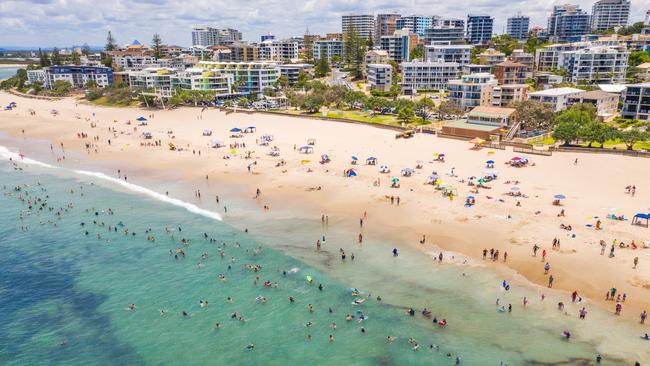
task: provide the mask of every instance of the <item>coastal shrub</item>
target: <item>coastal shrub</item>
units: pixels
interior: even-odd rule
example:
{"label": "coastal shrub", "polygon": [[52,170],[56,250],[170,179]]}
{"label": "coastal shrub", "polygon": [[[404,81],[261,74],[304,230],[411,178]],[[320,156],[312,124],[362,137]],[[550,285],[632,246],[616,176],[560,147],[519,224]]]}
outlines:
{"label": "coastal shrub", "polygon": [[86,92],[85,99],[92,101],[96,100],[102,97],[103,95],[103,89],[97,88],[93,88],[87,91]]}

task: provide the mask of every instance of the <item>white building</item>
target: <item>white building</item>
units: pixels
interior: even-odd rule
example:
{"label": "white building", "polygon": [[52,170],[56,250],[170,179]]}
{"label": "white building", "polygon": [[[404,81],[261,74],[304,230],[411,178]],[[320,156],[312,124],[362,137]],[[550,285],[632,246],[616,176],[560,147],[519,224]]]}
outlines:
{"label": "white building", "polygon": [[411,40],[417,36],[412,34],[409,29],[404,29],[398,30],[391,36],[382,36],[380,42],[381,49],[387,52],[390,60],[393,60],[399,63],[411,60],[410,59],[410,51],[412,48]]}
{"label": "white building", "polygon": [[623,47],[598,46],[577,50],[564,52],[559,55],[558,62],[559,68],[566,70],[568,74],[567,79],[574,83],[588,83],[592,84],[605,83],[620,83],[625,81],[628,64],[628,60],[629,52]]}
{"label": "white building", "polygon": [[595,2],[592,8],[591,25],[592,30],[599,32],[627,25],[630,12],[630,0],[600,0]]}
{"label": "white building", "polygon": [[112,84],[114,75],[112,69],[107,67],[84,66],[66,65],[56,65],[41,69],[42,73],[35,72],[31,74],[32,79],[30,79],[30,73],[28,73],[28,81],[31,82],[39,81],[43,82],[43,86],[47,88],[53,88],[55,82],[60,81],[65,81],[75,88],[84,88],[90,82],[94,82],[98,87],[103,88]]}
{"label": "white building", "polygon": [[200,27],[194,27],[192,30],[192,46],[202,46],[207,47],[207,46],[228,44],[242,40],[242,33],[237,30],[229,28],[216,28],[204,26]]}
{"label": "white building", "polygon": [[459,74],[460,65],[458,63],[436,62],[406,62],[402,64],[402,89],[405,94],[412,94],[420,90],[445,90],[447,86],[448,81],[457,78]]}
{"label": "white building", "polygon": [[45,85],[46,79],[46,73],[44,69],[28,69],[27,71],[26,69],[29,84],[34,84],[32,83],[38,82],[42,84],[40,85]]}
{"label": "white building", "polygon": [[172,90],[172,83],[171,79],[176,70],[170,68],[158,67],[145,68],[147,69],[127,71],[120,73],[127,76],[128,84],[131,88],[142,89],[154,89],[158,91],[167,90]]}
{"label": "white building", "polygon": [[543,103],[550,107],[556,112],[566,109],[569,97],[577,94],[584,93],[584,90],[573,88],[566,87],[562,88],[555,88],[538,91],[527,94],[530,101],[531,100]]}
{"label": "white building", "polygon": [[640,84],[636,84],[628,85],[623,95],[624,106],[621,114],[623,118],[640,120],[645,121],[650,121],[650,83],[642,83]]}
{"label": "white building", "polygon": [[269,39],[260,43],[259,48],[259,60],[264,61],[291,62],[298,59],[299,48],[299,44],[297,41],[289,39],[281,40]]}
{"label": "white building", "polygon": [[313,65],[309,64],[284,64],[280,66],[280,72],[281,76],[286,76],[289,83],[291,85],[298,81],[299,76],[301,71],[307,72],[311,69]]}
{"label": "white building", "polygon": [[496,86],[498,83],[494,75],[486,73],[481,74],[473,74],[461,76],[461,79],[449,80],[447,87],[448,92],[448,100],[464,109],[470,109],[477,106],[487,104],[484,98],[486,98],[486,91],[488,88]]}
{"label": "white building", "polygon": [[383,50],[371,50],[366,52],[365,57],[365,63],[366,65],[371,64],[387,64],[389,61],[389,56],[387,51]]}
{"label": "white building", "polygon": [[454,44],[448,43],[446,44],[439,44],[425,45],[425,61],[432,62],[455,62],[461,65],[471,64],[471,54],[473,47],[472,45]]}
{"label": "white building", "polygon": [[387,64],[368,64],[367,67],[368,77],[368,81],[370,85],[372,90],[389,91],[392,84],[392,66]]}
{"label": "white building", "polygon": [[118,69],[129,71],[130,70],[141,70],[145,68],[154,67],[157,65],[157,61],[156,57],[140,52],[116,51],[112,51],[110,55],[112,59],[112,64]]}
{"label": "white building", "polygon": [[374,40],[375,26],[375,19],[374,15],[368,14],[364,14],[360,15],[342,15],[342,33],[345,34],[354,29],[359,36],[366,39],[373,38]]}
{"label": "white building", "polygon": [[234,91],[233,85],[234,81],[234,77],[232,73],[228,73],[218,69],[190,68],[183,71],[179,71],[172,75],[171,79],[173,88],[179,87],[184,90],[198,90],[214,92],[216,96],[224,96],[232,94]]}
{"label": "white building", "polygon": [[343,60],[344,42],[339,40],[320,40],[313,43],[313,57],[315,61],[319,60],[323,58],[327,59],[329,63],[332,63],[331,58],[333,56],[337,56]]}
{"label": "white building", "polygon": [[197,67],[212,71],[219,71],[226,75],[231,75],[234,81],[238,86],[237,90],[233,90],[233,92],[252,93],[262,93],[265,89],[274,87],[281,73],[278,65],[274,63],[260,62],[224,62],[202,61],[197,64]]}
{"label": "white building", "polygon": [[597,115],[606,119],[615,116],[618,109],[619,95],[611,93],[607,93],[599,90],[595,90],[569,96],[567,106],[569,109],[573,104],[583,103],[592,104],[596,109]]}

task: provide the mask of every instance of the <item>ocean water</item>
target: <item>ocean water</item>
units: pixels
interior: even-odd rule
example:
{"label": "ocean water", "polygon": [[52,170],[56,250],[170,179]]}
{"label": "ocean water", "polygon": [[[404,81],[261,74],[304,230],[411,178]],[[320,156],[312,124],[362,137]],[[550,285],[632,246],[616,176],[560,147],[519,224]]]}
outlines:
{"label": "ocean water", "polygon": [[[172,200],[144,186],[178,192],[178,183],[127,185],[98,172],[64,169],[26,159],[20,161],[12,151],[0,149],[0,184],[0,234],[3,251],[0,264],[0,364],[17,365],[86,364],[173,365],[215,364],[248,365],[419,365],[450,365],[458,355],[463,365],[579,365],[591,365],[597,353],[605,355],[605,364],[618,365],[648,359],[648,343],[639,340],[640,327],[615,320],[610,314],[591,308],[586,322],[577,320],[578,305],[567,304],[568,316],[554,309],[558,301],[570,302],[567,294],[549,292],[531,286],[514,274],[501,274],[477,264],[440,265],[416,251],[401,249],[398,258],[389,254],[394,244],[377,238],[355,244],[349,227],[323,227],[319,218],[311,219],[294,212],[270,221],[246,202],[229,202],[228,214],[181,199]],[[438,318],[449,322],[443,329],[419,313],[426,306]],[[313,249],[313,235],[327,236],[321,252]],[[513,313],[497,312],[496,299],[502,304],[513,303]],[[499,284],[506,278],[511,284],[512,290],[504,291]],[[569,342],[559,335],[565,329],[574,334]],[[404,315],[406,308],[415,307],[416,317]],[[359,288],[363,295],[354,298],[349,288]],[[520,303],[524,295],[532,301],[526,309]],[[415,352],[408,338],[415,338],[420,346]],[[183,249],[185,257],[174,258],[177,247]],[[361,306],[351,304],[357,298],[368,298]],[[339,247],[349,254],[344,262],[339,255]],[[538,300],[542,290],[548,295],[544,303]],[[259,272],[253,272],[248,265],[261,265]],[[265,281],[277,283],[277,287],[263,287]],[[234,312],[242,316],[245,321],[230,318]],[[361,323],[357,320],[361,313],[369,318]],[[346,314],[355,315],[355,320],[345,321]],[[200,307],[199,300],[208,300],[208,306]],[[398,339],[388,343],[388,334]],[[133,302],[137,310],[127,310]]]}
{"label": "ocean water", "polygon": [[9,78],[13,77],[16,73],[18,69],[19,68],[11,67],[0,67],[0,80],[8,79]]}

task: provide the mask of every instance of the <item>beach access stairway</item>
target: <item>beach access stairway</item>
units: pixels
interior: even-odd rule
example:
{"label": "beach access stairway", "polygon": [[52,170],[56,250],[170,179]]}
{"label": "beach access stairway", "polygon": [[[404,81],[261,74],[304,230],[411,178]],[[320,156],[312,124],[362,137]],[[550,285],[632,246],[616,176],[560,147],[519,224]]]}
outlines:
{"label": "beach access stairway", "polygon": [[506,134],[505,139],[506,140],[512,140],[515,136],[518,131],[519,131],[521,124],[520,120],[512,125]]}

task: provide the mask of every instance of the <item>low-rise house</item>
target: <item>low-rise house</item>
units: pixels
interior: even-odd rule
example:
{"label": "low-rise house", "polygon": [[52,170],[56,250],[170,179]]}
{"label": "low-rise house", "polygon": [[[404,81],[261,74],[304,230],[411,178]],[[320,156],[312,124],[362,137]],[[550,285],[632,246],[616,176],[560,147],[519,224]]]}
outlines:
{"label": "low-rise house", "polygon": [[519,102],[527,100],[528,96],[529,84],[508,84],[506,85],[499,85],[485,88],[482,100],[486,103],[481,105],[500,107],[509,107],[513,105],[513,103]]}
{"label": "low-rise house", "polygon": [[588,103],[594,105],[597,110],[597,115],[606,119],[615,116],[617,112],[619,99],[618,95],[597,90],[595,91],[590,91],[569,96],[567,100],[567,108],[568,108],[577,103]]}
{"label": "low-rise house", "polygon": [[580,89],[573,88],[567,87],[561,88],[555,88],[529,93],[529,100],[537,101],[545,104],[552,108],[556,112],[561,111],[567,108],[568,99],[569,97],[577,94],[584,93],[584,90]]}
{"label": "low-rise house", "polygon": [[508,108],[485,106],[478,106],[467,113],[467,118],[453,121],[446,123],[442,129],[443,134],[471,138],[477,137],[486,140],[491,140],[493,136],[500,135],[502,131],[513,126],[517,121],[516,109],[512,108]]}

